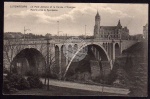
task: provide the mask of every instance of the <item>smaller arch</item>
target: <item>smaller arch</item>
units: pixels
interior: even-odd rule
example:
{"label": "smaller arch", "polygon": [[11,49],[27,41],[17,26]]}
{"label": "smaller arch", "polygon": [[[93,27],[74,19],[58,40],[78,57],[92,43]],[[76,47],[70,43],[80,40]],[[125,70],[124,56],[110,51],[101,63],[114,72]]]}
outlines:
{"label": "smaller arch", "polygon": [[121,51],[118,43],[115,43],[115,58],[119,57],[121,53]]}
{"label": "smaller arch", "polygon": [[70,61],[71,59],[70,58],[72,57],[73,49],[72,45],[68,45],[68,57]]}
{"label": "smaller arch", "polygon": [[106,43],[106,51],[108,51],[108,43]]}
{"label": "smaller arch", "polygon": [[53,69],[54,73],[56,73],[58,77],[59,71],[59,62],[60,62],[59,58],[60,52],[59,54],[60,49],[59,51],[59,46],[57,45],[55,45],[55,67]]}
{"label": "smaller arch", "polygon": [[66,63],[66,51],[65,53],[66,49],[66,47],[67,46],[63,45],[61,47],[61,73],[63,73]]}
{"label": "smaller arch", "polygon": [[73,48],[74,54],[78,49],[78,45],[76,43]]}
{"label": "smaller arch", "polygon": [[110,58],[110,43],[108,43],[108,51],[107,51]]}
{"label": "smaller arch", "polygon": [[102,46],[104,47],[104,42]]}
{"label": "smaller arch", "polygon": [[116,45],[117,44],[120,48],[120,45],[117,41],[115,44]]}
{"label": "smaller arch", "polygon": [[55,45],[55,50],[59,51],[59,46],[57,45]]}

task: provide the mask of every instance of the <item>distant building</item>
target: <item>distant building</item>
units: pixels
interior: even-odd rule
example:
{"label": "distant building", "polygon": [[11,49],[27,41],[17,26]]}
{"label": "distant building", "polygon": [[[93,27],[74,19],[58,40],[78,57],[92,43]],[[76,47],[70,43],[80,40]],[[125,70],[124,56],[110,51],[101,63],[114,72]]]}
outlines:
{"label": "distant building", "polygon": [[144,27],[143,25],[143,34],[145,39],[148,39],[148,25],[147,23]]}
{"label": "distant building", "polygon": [[131,40],[143,40],[143,34],[138,34],[134,35],[130,35],[129,38]]}
{"label": "distant building", "polygon": [[98,11],[95,17],[95,21],[94,32],[94,38],[99,39],[128,39],[129,35],[129,29],[126,27],[123,28],[120,22],[120,19],[118,22],[117,26],[100,26],[100,23],[101,19],[99,14]]}
{"label": "distant building", "polygon": [[53,36],[49,33],[48,33],[44,36],[47,38],[51,38]]}
{"label": "distant building", "polygon": [[4,34],[4,38],[22,38],[23,36],[24,35],[20,32],[5,32]]}

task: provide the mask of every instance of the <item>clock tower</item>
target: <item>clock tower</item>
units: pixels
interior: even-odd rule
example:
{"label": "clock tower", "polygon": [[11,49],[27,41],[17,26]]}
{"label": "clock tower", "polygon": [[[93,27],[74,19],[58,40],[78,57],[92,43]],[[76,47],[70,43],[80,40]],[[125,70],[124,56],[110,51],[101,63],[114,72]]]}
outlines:
{"label": "clock tower", "polygon": [[99,35],[100,27],[100,16],[97,10],[97,13],[95,17],[95,21],[94,32],[94,38],[95,38]]}

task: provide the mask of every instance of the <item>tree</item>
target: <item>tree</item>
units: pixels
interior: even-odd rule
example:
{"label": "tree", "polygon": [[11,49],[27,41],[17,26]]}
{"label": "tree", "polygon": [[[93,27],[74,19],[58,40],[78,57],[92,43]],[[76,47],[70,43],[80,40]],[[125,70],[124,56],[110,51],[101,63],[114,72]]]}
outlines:
{"label": "tree", "polygon": [[[50,69],[51,67],[55,62],[54,60],[55,56],[53,56],[52,49],[49,49],[50,45],[49,40],[49,38],[47,38],[47,56],[46,54],[47,60],[47,68],[44,69],[48,70],[48,72],[46,71],[44,72],[47,72],[48,82],[47,83],[47,90],[49,90],[49,78],[51,74],[50,70],[51,71]],[[46,83],[46,76],[45,78],[45,85]]]}
{"label": "tree", "polygon": [[19,46],[17,46],[23,42],[21,40],[13,39],[6,39],[8,40],[4,40],[4,50],[3,48],[4,56],[4,62],[5,60],[4,64],[6,64],[4,66],[8,64],[10,67],[10,73],[12,69],[12,62],[14,57],[16,53],[20,52],[22,48],[21,49],[21,45]]}

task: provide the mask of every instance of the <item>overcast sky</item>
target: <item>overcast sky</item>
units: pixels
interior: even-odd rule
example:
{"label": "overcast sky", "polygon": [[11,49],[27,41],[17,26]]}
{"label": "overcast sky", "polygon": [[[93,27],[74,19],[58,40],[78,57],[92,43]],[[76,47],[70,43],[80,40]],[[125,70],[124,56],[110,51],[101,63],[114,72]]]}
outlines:
{"label": "overcast sky", "polygon": [[[17,3],[5,2],[4,5],[4,32],[22,32],[22,34],[24,30],[24,26],[32,31],[26,31],[26,34],[30,32],[36,34],[41,34],[45,35],[46,33],[50,33],[53,35],[57,34],[58,29],[58,25],[57,21],[59,21],[59,27],[60,35],[66,34],[69,35],[84,35],[85,33],[85,24],[86,26],[86,31],[88,35],[93,35],[95,20],[95,16],[98,9],[99,15],[100,13],[101,20],[100,25],[103,26],[116,26],[120,18],[121,22],[122,27],[127,26],[129,30],[131,35],[136,34],[142,34],[143,32],[143,27],[147,22],[148,24],[148,5],[146,4],[124,4],[118,3],[120,4],[100,3]],[[50,7],[48,8],[43,8],[47,11],[32,11],[35,10],[39,10],[42,8],[34,8],[38,6]],[[14,6],[18,6],[19,5],[24,5],[28,7],[26,8],[17,8]],[[57,7],[55,6],[64,7],[62,8],[49,8],[52,7]],[[54,11],[49,11],[53,9]]]}

